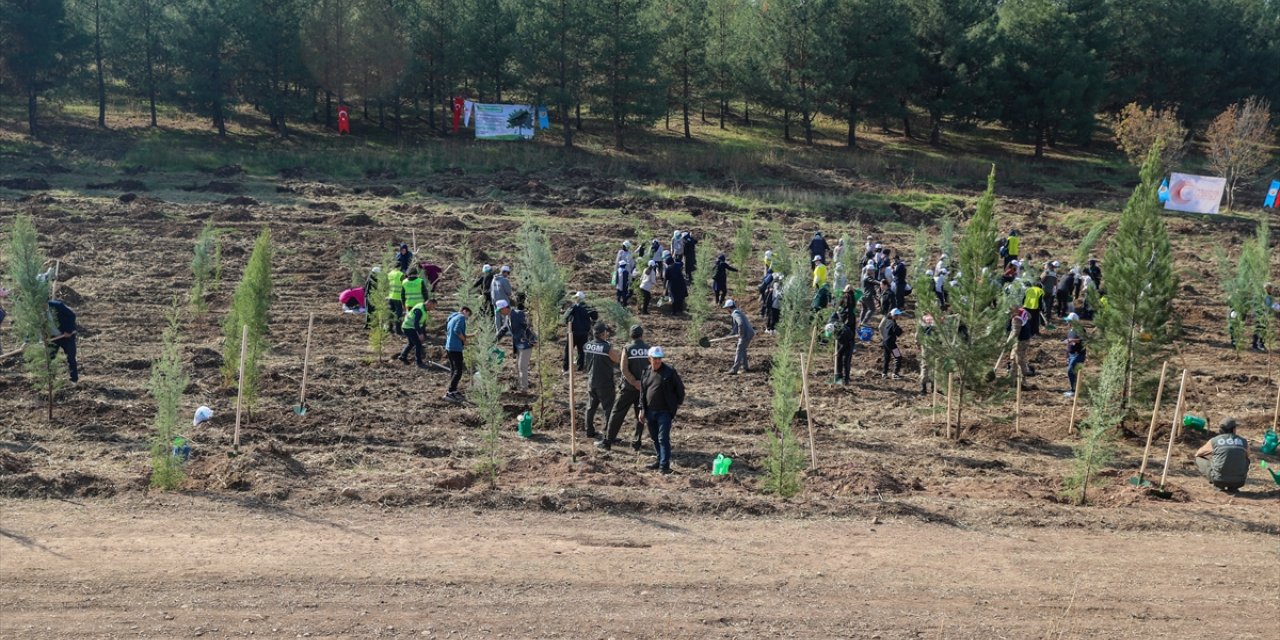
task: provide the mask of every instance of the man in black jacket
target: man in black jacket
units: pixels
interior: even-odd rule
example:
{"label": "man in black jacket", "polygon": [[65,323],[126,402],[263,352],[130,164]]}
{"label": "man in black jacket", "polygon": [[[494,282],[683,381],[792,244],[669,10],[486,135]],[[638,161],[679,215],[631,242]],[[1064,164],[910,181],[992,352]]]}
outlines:
{"label": "man in black jacket", "polygon": [[857,335],[852,325],[855,321],[852,314],[846,314],[838,326],[834,328],[837,346],[835,380],[837,384],[848,385],[851,377],[851,362]]}
{"label": "man in black jacket", "polygon": [[[620,431],[624,420],[640,408],[641,401],[640,396],[641,382],[648,367],[648,346],[643,339],[644,331],[641,325],[633,325],[630,330],[631,343],[627,344],[620,355],[623,360],[620,364],[621,376],[618,392],[609,421],[605,439],[596,443],[601,449],[610,450]],[[642,423],[637,421],[632,447],[637,451],[641,449],[643,433]]]}
{"label": "man in black jacket", "polygon": [[51,337],[48,347],[48,356],[52,361],[59,349],[63,350],[67,361],[70,381],[74,383],[78,381],[78,368],[76,356],[76,314],[60,300],[50,300],[48,304],[51,323],[55,330],[55,334]]}
{"label": "man in black jacket", "polygon": [[685,398],[685,388],[677,370],[664,364],[664,351],[661,346],[650,347],[648,354],[650,365],[641,381],[640,395],[642,408],[657,455],[657,461],[647,467],[651,470],[657,470],[664,474],[672,473],[670,466],[671,453],[670,434],[673,419]]}
{"label": "man in black jacket", "polygon": [[890,359],[894,362],[893,379],[901,379],[900,370],[901,370],[902,354],[898,346],[897,340],[902,335],[903,331],[897,323],[897,318],[904,313],[899,309],[895,308],[890,311],[882,322],[880,328],[883,352],[883,360],[882,377],[888,377]]}
{"label": "man in black jacket", "polygon": [[693,236],[691,232],[684,232],[684,256],[683,260],[685,267],[686,279],[691,281],[697,268],[696,247],[697,241]]}
{"label": "man in black jacket", "polygon": [[665,276],[667,292],[671,299],[671,312],[674,316],[684,312],[686,299],[688,295],[688,289],[683,270],[683,264],[677,258],[667,267]]}
{"label": "man in black jacket", "polygon": [[894,281],[895,307],[899,309],[905,309],[905,302],[908,270],[906,264],[900,255],[896,257],[892,270]]}
{"label": "man in black jacket", "polygon": [[[585,370],[584,348],[589,336],[592,320],[595,313],[588,308],[585,302],[586,296],[585,292],[578,291],[575,297],[576,302],[566,311],[562,318],[562,323],[568,325],[568,330],[572,336],[572,340],[576,354],[576,369],[580,372]],[[570,363],[569,342],[566,340],[562,368],[563,372],[568,373]]]}

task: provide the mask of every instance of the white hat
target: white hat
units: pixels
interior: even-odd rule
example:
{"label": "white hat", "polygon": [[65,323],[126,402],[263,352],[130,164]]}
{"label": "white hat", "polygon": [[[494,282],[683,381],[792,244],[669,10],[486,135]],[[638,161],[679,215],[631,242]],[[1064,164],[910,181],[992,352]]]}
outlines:
{"label": "white hat", "polygon": [[656,267],[658,263],[654,260],[649,260],[648,262],[648,266],[651,267]]}
{"label": "white hat", "polygon": [[1050,263],[1052,267],[1056,268],[1056,267],[1060,266],[1060,262],[1056,260],[1055,260]]}
{"label": "white hat", "polygon": [[872,235],[868,235],[866,239],[869,241],[874,239]]}
{"label": "white hat", "polygon": [[578,291],[575,295],[575,298],[580,301],[582,301],[586,299],[586,293],[582,291]]}
{"label": "white hat", "polygon": [[648,356],[651,358],[661,359],[665,356],[663,348],[660,346],[652,346],[648,351]]}
{"label": "white hat", "polygon": [[815,255],[812,260],[814,262],[818,262],[823,261],[823,257]]}
{"label": "white hat", "polygon": [[213,416],[213,412],[208,406],[200,406],[195,412],[193,420],[193,427],[210,420]]}
{"label": "white hat", "polygon": [[734,300],[728,298],[722,307],[727,309],[730,308],[735,308],[736,304]]}
{"label": "white hat", "polygon": [[618,266],[623,267],[627,266],[628,262],[624,260],[620,260],[618,263]]}
{"label": "white hat", "polygon": [[882,247],[883,246],[879,243],[875,243],[873,246],[873,249],[881,249]]}
{"label": "white hat", "polygon": [[903,315],[904,312],[901,309],[895,308],[890,311],[890,315],[895,317],[898,316]]}
{"label": "white hat", "polygon": [[625,240],[622,244],[622,246],[626,248],[630,248],[631,244],[629,240]]}
{"label": "white hat", "polygon": [[485,264],[482,268],[482,272],[487,273],[491,272],[493,267],[489,264]]}
{"label": "white hat", "polygon": [[940,256],[940,259],[944,260],[948,258],[947,254],[946,253],[942,253]]}
{"label": "white hat", "polygon": [[1066,322],[1075,322],[1080,320],[1080,319],[1077,313],[1072,312],[1062,319]]}
{"label": "white hat", "polygon": [[511,267],[507,265],[503,265],[500,269],[500,271],[504,273],[508,273],[511,271]]}
{"label": "white hat", "polygon": [[509,307],[510,303],[506,300],[500,300],[495,303],[496,310],[501,310]]}
{"label": "white hat", "polygon": [[773,253],[771,250],[766,250],[764,254],[766,260],[772,257]]}

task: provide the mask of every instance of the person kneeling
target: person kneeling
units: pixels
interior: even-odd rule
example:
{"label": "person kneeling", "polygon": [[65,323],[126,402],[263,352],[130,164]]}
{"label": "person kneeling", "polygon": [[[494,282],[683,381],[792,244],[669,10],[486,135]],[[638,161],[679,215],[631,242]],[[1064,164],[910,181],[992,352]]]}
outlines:
{"label": "person kneeling", "polygon": [[1202,474],[1207,477],[1212,485],[1229,493],[1235,493],[1246,483],[1250,463],[1247,440],[1235,434],[1237,424],[1234,419],[1227,419],[1220,425],[1220,433],[1209,440],[1195,453],[1195,464]]}

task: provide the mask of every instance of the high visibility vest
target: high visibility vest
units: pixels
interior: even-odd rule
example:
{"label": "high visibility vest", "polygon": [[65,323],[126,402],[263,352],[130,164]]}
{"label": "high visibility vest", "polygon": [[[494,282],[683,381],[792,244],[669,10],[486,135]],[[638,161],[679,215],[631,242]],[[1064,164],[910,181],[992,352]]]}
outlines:
{"label": "high visibility vest", "polygon": [[415,277],[403,281],[404,299],[404,307],[410,308],[426,301],[425,292],[425,281],[420,277]]}
{"label": "high visibility vest", "polygon": [[404,294],[404,287],[403,283],[404,275],[399,269],[393,268],[387,274],[389,286],[388,300],[403,300]]}
{"label": "high visibility vest", "polygon": [[410,330],[414,329],[413,315],[415,311],[421,311],[422,315],[421,328],[425,331],[428,324],[428,313],[425,307],[425,302],[416,305],[410,309],[402,323],[402,329],[406,330]]}
{"label": "high visibility vest", "polygon": [[1016,256],[1019,255],[1019,248],[1020,236],[1009,236],[1007,240],[1007,253],[1012,256]]}
{"label": "high visibility vest", "polygon": [[828,283],[828,269],[825,264],[819,263],[814,269],[812,286],[818,288]]}
{"label": "high visibility vest", "polygon": [[1024,308],[1030,310],[1038,310],[1040,305],[1041,300],[1045,294],[1044,290],[1038,286],[1032,286],[1025,291]]}

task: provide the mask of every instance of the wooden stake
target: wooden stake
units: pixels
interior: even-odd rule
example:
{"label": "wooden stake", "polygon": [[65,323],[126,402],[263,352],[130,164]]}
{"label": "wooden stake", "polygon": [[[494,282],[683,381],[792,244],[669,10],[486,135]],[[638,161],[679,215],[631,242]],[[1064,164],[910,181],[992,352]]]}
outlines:
{"label": "wooden stake", "polygon": [[1020,435],[1021,400],[1022,396],[1022,391],[1023,377],[1021,363],[1015,360],[1015,363],[1018,368],[1016,379],[1015,412],[1015,434]]}
{"label": "wooden stake", "polygon": [[1077,407],[1081,389],[1083,385],[1084,370],[1082,365],[1077,373],[1077,381],[1073,392],[1072,405],[1069,422],[1068,437],[1076,433],[1076,420]]}
{"label": "wooden stake", "polygon": [[570,411],[571,455],[571,462],[576,462],[576,407],[574,377],[576,369],[574,360],[575,348],[573,333],[571,329],[567,331],[568,337],[567,369]]}
{"label": "wooden stake", "polygon": [[1273,422],[1272,431],[1277,431],[1277,424],[1280,423],[1280,383],[1277,386],[1277,395],[1275,408],[1273,416]]}
{"label": "wooden stake", "polygon": [[305,411],[305,395],[308,369],[310,345],[314,319],[314,312],[310,312],[309,318],[304,351],[304,357],[301,382],[300,387],[299,406],[301,410]]}
{"label": "wooden stake", "polygon": [[946,408],[947,412],[946,421],[946,436],[948,440],[951,439],[952,429],[952,394],[954,373],[949,371],[947,378]]}
{"label": "wooden stake", "polygon": [[1158,412],[1161,404],[1163,388],[1165,384],[1168,362],[1166,361],[1163,365],[1148,432],[1142,460],[1138,477],[1140,482],[1144,478],[1154,434],[1154,430],[1157,422]]}
{"label": "wooden stake", "polygon": [[1171,458],[1172,452],[1178,429],[1178,419],[1183,407],[1185,395],[1185,388],[1187,376],[1187,371],[1185,368],[1182,373],[1178,397],[1175,407],[1170,436],[1160,482],[1159,487],[1163,489],[1167,478],[1167,474]]}
{"label": "wooden stake", "polygon": [[808,426],[809,444],[811,460],[811,469],[817,469],[814,429],[810,404],[810,398],[808,388],[808,362],[801,353],[802,379],[802,387],[803,401],[805,409]]}
{"label": "wooden stake", "polygon": [[416,242],[416,227],[415,229],[411,229],[413,249],[413,252],[416,258],[418,251],[418,246]]}
{"label": "wooden stake", "polygon": [[50,285],[50,293],[51,299],[57,299],[57,291],[60,268],[60,260],[55,262],[55,267]]}
{"label": "wooden stake", "polygon": [[937,380],[937,376],[936,372],[932,372],[931,380],[932,385],[931,394],[932,401],[931,406],[931,424],[936,424],[936,410],[938,402]]}
{"label": "wooden stake", "polygon": [[233,450],[238,453],[240,441],[240,433],[244,377],[247,343],[247,324],[242,326],[242,335],[239,364],[238,383],[238,388],[236,406],[236,416],[233,437]]}

